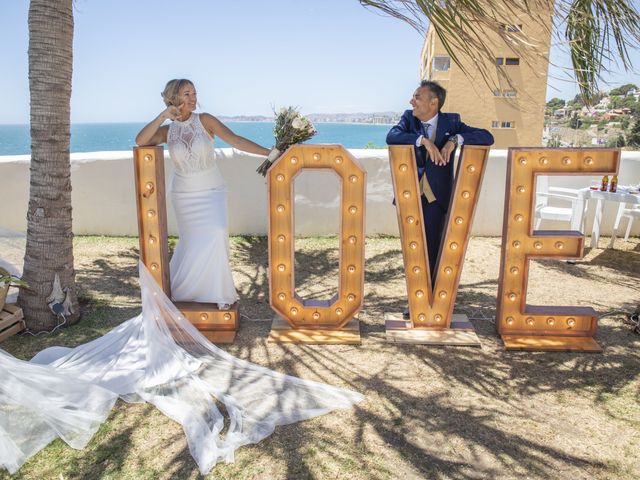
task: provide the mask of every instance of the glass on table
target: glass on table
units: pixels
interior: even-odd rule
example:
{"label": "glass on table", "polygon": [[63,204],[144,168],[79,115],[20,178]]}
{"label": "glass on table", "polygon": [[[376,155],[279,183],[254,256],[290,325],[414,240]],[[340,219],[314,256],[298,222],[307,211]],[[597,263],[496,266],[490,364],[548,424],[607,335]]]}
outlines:
{"label": "glass on table", "polygon": [[590,185],[590,190],[600,190],[602,184],[602,180],[600,179],[592,179]]}

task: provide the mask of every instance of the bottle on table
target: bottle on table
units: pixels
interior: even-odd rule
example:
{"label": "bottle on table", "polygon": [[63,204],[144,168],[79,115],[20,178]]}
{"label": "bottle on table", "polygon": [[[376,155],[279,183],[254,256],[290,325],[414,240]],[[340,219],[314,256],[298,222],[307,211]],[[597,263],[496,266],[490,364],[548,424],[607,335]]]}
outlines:
{"label": "bottle on table", "polygon": [[608,190],[608,186],[609,180],[608,175],[604,175],[606,176],[603,176],[600,190],[605,192]]}
{"label": "bottle on table", "polygon": [[613,193],[615,193],[617,189],[618,178],[615,174],[612,178],[612,179],[609,186],[609,191]]}

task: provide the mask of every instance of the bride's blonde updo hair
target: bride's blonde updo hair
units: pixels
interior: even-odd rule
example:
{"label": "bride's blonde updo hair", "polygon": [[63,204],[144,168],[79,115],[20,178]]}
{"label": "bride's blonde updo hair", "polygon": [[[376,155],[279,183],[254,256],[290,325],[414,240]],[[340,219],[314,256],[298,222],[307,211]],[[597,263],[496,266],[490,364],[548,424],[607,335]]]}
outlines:
{"label": "bride's blonde updo hair", "polygon": [[189,85],[195,89],[194,83],[187,79],[171,79],[166,85],[161,95],[166,106],[170,106],[172,105],[177,107],[181,104],[178,98],[180,90],[185,86]]}

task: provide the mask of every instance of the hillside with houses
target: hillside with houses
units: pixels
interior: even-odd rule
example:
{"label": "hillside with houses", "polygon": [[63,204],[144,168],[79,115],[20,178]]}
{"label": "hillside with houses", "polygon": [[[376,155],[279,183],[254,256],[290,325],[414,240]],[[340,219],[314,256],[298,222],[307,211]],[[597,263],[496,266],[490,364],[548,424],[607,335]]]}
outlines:
{"label": "hillside with houses", "polygon": [[592,146],[621,147],[628,149],[638,149],[640,145],[640,88],[633,84],[627,84],[607,92],[603,92],[595,98],[591,105],[586,105],[578,94],[574,99],[566,101],[558,98],[553,98],[546,104],[543,143],[550,147],[567,146],[585,147]]}

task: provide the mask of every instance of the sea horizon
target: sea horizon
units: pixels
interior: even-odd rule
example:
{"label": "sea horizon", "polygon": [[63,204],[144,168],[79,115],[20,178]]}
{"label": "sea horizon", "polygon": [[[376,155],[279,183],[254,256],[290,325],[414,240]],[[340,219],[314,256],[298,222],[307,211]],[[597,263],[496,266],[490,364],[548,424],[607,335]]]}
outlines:
{"label": "sea horizon", "polygon": [[[149,120],[144,120],[140,121],[114,122],[107,121],[99,122],[72,122],[72,125],[110,125],[133,124],[146,124]],[[369,125],[394,125],[398,122],[388,122],[374,123],[351,121],[314,121],[313,124],[346,124]],[[273,118],[262,120],[228,120],[229,117],[221,116],[217,116],[217,118],[226,122],[235,123],[273,123]],[[30,123],[0,123],[0,128],[5,127],[14,126],[30,126]]]}
{"label": "sea horizon", "polygon": [[[135,146],[135,135],[147,122],[84,122],[71,124],[71,153],[83,153],[95,151],[120,151],[129,150]],[[315,124],[318,134],[305,143],[316,144],[322,143],[340,144],[347,148],[386,148],[386,134],[393,123],[331,122],[316,121]],[[0,124],[0,156],[19,155],[26,155],[31,153],[30,124]],[[268,148],[274,144],[273,129],[273,121],[265,120],[235,120],[224,122],[234,132]],[[225,148],[230,146],[217,137],[214,144],[218,148]]]}

